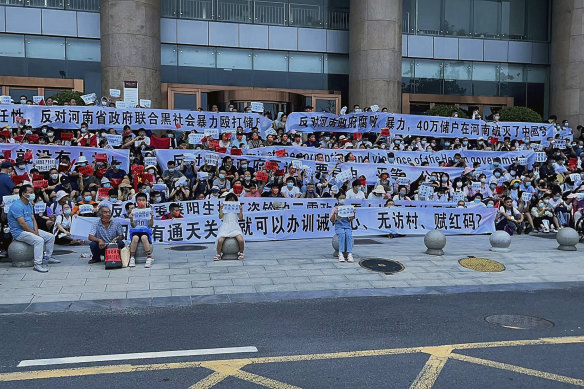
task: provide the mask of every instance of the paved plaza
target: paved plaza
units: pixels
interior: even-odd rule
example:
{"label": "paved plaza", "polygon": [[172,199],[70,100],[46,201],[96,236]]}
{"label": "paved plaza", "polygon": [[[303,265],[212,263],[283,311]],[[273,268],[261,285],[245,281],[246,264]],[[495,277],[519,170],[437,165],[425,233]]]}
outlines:
{"label": "paved plaza", "polygon": [[[196,251],[174,251],[170,245],[157,245],[154,252],[155,264],[150,270],[140,264],[135,268],[105,270],[103,263],[90,265],[80,255],[89,253],[88,247],[57,247],[58,250],[73,250],[75,252],[57,256],[63,263],[51,266],[47,274],[36,273],[29,268],[13,268],[10,263],[0,263],[0,306],[4,312],[16,312],[40,310],[81,310],[97,308],[104,309],[129,306],[188,305],[192,304],[336,297],[430,294],[490,291],[553,289],[584,285],[584,245],[579,243],[577,252],[558,251],[554,236],[513,236],[510,253],[490,252],[489,236],[480,236],[448,236],[444,257],[426,255],[422,236],[390,239],[384,236],[370,237],[363,241],[357,238],[355,250],[355,263],[339,263],[334,256],[330,239],[300,240],[248,243],[245,261],[227,261],[213,262],[214,246],[207,245]],[[359,266],[359,261],[365,258],[382,258],[397,260],[406,268],[402,271],[391,275],[374,272]],[[483,273],[462,267],[457,261],[468,256],[491,259],[505,265],[505,272]]]}

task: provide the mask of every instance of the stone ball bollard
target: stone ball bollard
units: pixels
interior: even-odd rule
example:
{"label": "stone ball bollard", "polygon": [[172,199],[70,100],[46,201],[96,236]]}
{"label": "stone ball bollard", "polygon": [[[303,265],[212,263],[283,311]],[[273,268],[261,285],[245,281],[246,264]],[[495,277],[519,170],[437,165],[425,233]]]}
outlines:
{"label": "stone ball bollard", "polygon": [[[135,262],[139,264],[147,263],[146,262],[146,253],[145,251],[142,243],[139,243],[136,250],[135,257]],[[151,243],[150,248],[150,249],[152,256],[154,253],[154,247]]]}
{"label": "stone ball bollard", "polygon": [[239,245],[236,238],[225,238],[222,248],[222,260],[237,260],[238,256],[239,249]]}
{"label": "stone ball bollard", "polygon": [[[333,257],[338,257],[339,253],[339,238],[337,234],[336,233],[333,237],[332,242],[332,246],[334,250],[334,252]],[[354,240],[352,237],[353,247],[354,245]],[[347,254],[346,252],[342,253],[346,256]]]}
{"label": "stone ball bollard", "polygon": [[33,246],[19,241],[13,240],[8,249],[8,255],[12,262],[12,267],[34,267],[34,250]]}
{"label": "stone ball bollard", "polygon": [[511,236],[505,231],[496,231],[492,233],[489,239],[491,246],[490,251],[499,252],[510,252]]}
{"label": "stone ball bollard", "polygon": [[441,232],[436,230],[432,230],[427,233],[424,238],[424,243],[427,248],[426,254],[433,255],[437,255],[439,256],[444,255],[443,247],[444,248],[446,244],[446,239],[445,235]]}
{"label": "stone ball bollard", "polygon": [[577,231],[572,228],[567,227],[559,230],[556,235],[556,239],[559,245],[558,248],[559,250],[568,251],[578,251],[576,246],[579,242],[580,237]]}

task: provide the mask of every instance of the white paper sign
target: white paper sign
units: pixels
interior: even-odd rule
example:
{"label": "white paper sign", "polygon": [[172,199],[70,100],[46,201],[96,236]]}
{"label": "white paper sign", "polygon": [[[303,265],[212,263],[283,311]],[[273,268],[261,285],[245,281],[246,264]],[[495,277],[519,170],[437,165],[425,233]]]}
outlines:
{"label": "white paper sign", "polygon": [[473,182],[472,185],[472,189],[475,191],[479,191],[481,188],[481,182]]}
{"label": "white paper sign", "polygon": [[167,186],[164,184],[160,184],[156,183],[158,184],[153,184],[152,188],[154,192],[155,191],[164,192],[167,190]]}
{"label": "white paper sign", "polygon": [[519,158],[517,160],[519,164],[524,166],[527,165],[528,161],[528,159],[523,157]]}
{"label": "white paper sign", "polygon": [[543,150],[544,146],[542,144],[534,143],[530,145],[533,150]]}
{"label": "white paper sign", "polygon": [[502,186],[506,181],[506,179],[504,178],[499,178],[497,181],[498,186]]}
{"label": "white paper sign", "polygon": [[213,166],[217,166],[218,164],[219,156],[215,154],[206,154],[205,157],[205,164]]}
{"label": "white paper sign", "polygon": [[292,167],[296,169],[302,169],[303,163],[303,161],[298,159],[292,161]]}
{"label": "white paper sign", "polygon": [[93,205],[89,204],[82,204],[80,205],[79,206],[79,214],[83,214],[92,213],[94,212],[94,208]]}
{"label": "white paper sign", "polygon": [[157,164],[157,158],[155,157],[144,157],[144,165],[147,166],[156,166]]}
{"label": "white paper sign", "polygon": [[566,140],[556,140],[555,143],[555,147],[559,149],[566,149]]}
{"label": "white paper sign", "polygon": [[431,197],[434,193],[434,188],[430,186],[426,185],[421,185],[418,190],[419,197],[420,196],[427,198]]}
{"label": "white paper sign", "polygon": [[183,160],[187,162],[194,162],[195,158],[196,158],[195,154],[191,153],[186,153],[184,154],[183,155]]}
{"label": "white paper sign", "polygon": [[38,104],[42,101],[44,100],[44,96],[33,96],[33,102],[34,104]]}
{"label": "white paper sign", "polygon": [[16,201],[19,199],[19,195],[5,195],[7,196],[3,196],[4,208],[5,213],[8,213],[9,210],[11,205]]}
{"label": "white paper sign", "polygon": [[341,217],[353,217],[354,215],[354,210],[355,210],[354,206],[341,206],[339,207],[338,208],[338,216]]}
{"label": "white paper sign", "polygon": [[536,152],[535,155],[535,161],[541,163],[545,163],[547,160],[547,156],[545,152]]}
{"label": "white paper sign", "polygon": [[453,201],[457,202],[460,201],[464,201],[465,197],[465,196],[464,192],[454,192],[453,197]]}
{"label": "white paper sign", "polygon": [[88,105],[93,103],[96,101],[97,97],[95,93],[90,93],[92,94],[82,95],[81,98],[87,106]]}
{"label": "white paper sign", "polygon": [[195,145],[196,144],[201,144],[202,140],[205,136],[204,134],[191,133],[188,137],[188,143],[191,144]]}
{"label": "white paper sign", "polygon": [[117,89],[109,89],[109,93],[110,97],[120,98],[119,97],[121,96],[121,90]]}
{"label": "white paper sign", "polygon": [[204,131],[204,135],[205,137],[209,137],[213,139],[218,139],[219,137],[219,130],[217,129],[205,129]]}
{"label": "white paper sign", "polygon": [[151,218],[151,208],[134,208],[132,211],[132,215],[134,220],[150,220]]}
{"label": "white paper sign", "polygon": [[11,96],[2,95],[1,97],[0,95],[0,104],[12,104],[11,100]]}
{"label": "white paper sign", "polygon": [[264,112],[264,104],[260,102],[251,102],[251,111],[254,112]]}
{"label": "white paper sign", "polygon": [[223,202],[223,213],[228,214],[226,213],[231,213],[231,214],[240,212],[240,203],[235,201],[227,201]]}
{"label": "white paper sign", "polygon": [[139,102],[138,83],[135,81],[124,81],[124,100],[129,107],[135,107]]}
{"label": "white paper sign", "polygon": [[209,173],[200,171],[197,174],[197,178],[200,180],[204,180],[208,179],[209,175]]}
{"label": "white paper sign", "polygon": [[371,108],[372,112],[378,112],[379,110],[379,105],[373,105],[369,108]]}
{"label": "white paper sign", "polygon": [[525,203],[526,202],[530,201],[532,197],[532,193],[527,192],[523,192],[522,195],[522,199]]}
{"label": "white paper sign", "polygon": [[106,134],[104,135],[109,145],[114,146],[120,146],[122,142],[122,135],[114,134]]}
{"label": "white paper sign", "polygon": [[345,115],[347,111],[347,106],[344,106],[340,111],[340,115]]}
{"label": "white paper sign", "polygon": [[398,184],[399,185],[407,185],[409,184],[409,180],[407,178],[403,177],[400,177],[396,179],[396,181]]}
{"label": "white paper sign", "polygon": [[56,167],[56,159],[42,158],[40,159],[36,159],[34,162],[34,166],[41,172],[47,172]]}
{"label": "white paper sign", "polygon": [[179,187],[180,185],[184,185],[183,186],[187,184],[187,178],[184,176],[180,178],[175,182],[175,187]]}
{"label": "white paper sign", "polygon": [[115,103],[116,109],[126,109],[128,108],[128,104],[124,101],[116,101]]}
{"label": "white paper sign", "polygon": [[268,135],[277,135],[277,133],[274,129],[270,128],[266,130],[265,129],[265,133],[266,137]]}
{"label": "white paper sign", "polygon": [[151,108],[151,100],[147,99],[140,99],[139,104],[141,107],[150,108]]}
{"label": "white paper sign", "polygon": [[337,183],[343,183],[349,180],[353,177],[352,173],[353,172],[349,169],[342,171],[338,174],[337,175],[335,179],[336,179]]}
{"label": "white paper sign", "polygon": [[570,174],[570,176],[569,176],[572,181],[573,182],[575,183],[579,181],[581,177],[580,174],[576,173],[572,173],[574,174]]}
{"label": "white paper sign", "polygon": [[308,176],[312,175],[312,169],[311,167],[306,165],[302,165],[301,169],[305,171],[306,175]]}
{"label": "white paper sign", "polygon": [[44,212],[46,211],[46,203],[42,202],[39,202],[34,204],[34,210],[35,214],[45,213]]}

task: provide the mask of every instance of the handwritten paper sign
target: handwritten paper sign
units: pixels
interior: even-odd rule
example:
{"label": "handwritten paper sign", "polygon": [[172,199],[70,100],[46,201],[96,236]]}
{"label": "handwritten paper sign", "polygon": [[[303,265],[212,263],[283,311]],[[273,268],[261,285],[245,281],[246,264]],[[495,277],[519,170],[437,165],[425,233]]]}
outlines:
{"label": "handwritten paper sign", "polygon": [[93,103],[96,101],[97,97],[95,93],[90,93],[92,94],[82,95],[81,98],[87,106],[88,105]]}
{"label": "handwritten paper sign", "polygon": [[215,154],[206,154],[205,157],[205,164],[213,166],[217,166],[218,164],[219,156]]}
{"label": "handwritten paper sign", "polygon": [[1,97],[0,95],[0,104],[11,104],[11,96],[2,95]]}
{"label": "handwritten paper sign", "polygon": [[97,193],[98,200],[105,198],[109,196],[109,192],[110,188],[98,188],[98,195]]}
{"label": "handwritten paper sign", "polygon": [[183,161],[188,162],[194,162],[195,158],[196,158],[195,154],[191,153],[186,153],[184,154],[183,155]]}
{"label": "handwritten paper sign", "polygon": [[479,191],[481,188],[481,182],[472,182],[472,189],[475,191]]}
{"label": "handwritten paper sign", "polygon": [[206,136],[204,134],[192,133],[188,135],[188,143],[191,144],[200,144],[202,143],[202,139]]}
{"label": "handwritten paper sign", "polygon": [[184,176],[180,178],[175,182],[175,187],[179,187],[180,185],[184,185],[183,186],[187,184],[187,178]]}
{"label": "handwritten paper sign", "polygon": [[369,108],[371,108],[372,112],[378,112],[379,110],[379,105],[373,105]]}
{"label": "handwritten paper sign", "polygon": [[151,214],[151,208],[134,208],[132,211],[132,215],[134,220],[150,220],[152,215]]}
{"label": "handwritten paper sign", "polygon": [[528,161],[528,159],[523,157],[517,159],[518,163],[523,166],[527,165]]}
{"label": "handwritten paper sign", "polygon": [[528,192],[523,192],[521,197],[524,202],[529,202],[532,198],[533,194]]}
{"label": "handwritten paper sign", "polygon": [[338,213],[339,217],[353,217],[354,215],[355,210],[354,206],[342,206],[338,207]]}
{"label": "handwritten paper sign", "polygon": [[268,135],[275,135],[273,136],[277,135],[277,133],[274,129],[270,128],[266,130],[265,129],[265,133],[266,137]]}
{"label": "handwritten paper sign", "polygon": [[15,201],[19,200],[19,195],[5,195],[7,196],[3,196],[4,210],[7,214],[11,206]]}
{"label": "handwritten paper sign", "polygon": [[580,174],[574,173],[572,174],[569,175],[569,176],[573,183],[575,183],[579,181],[581,177]]}
{"label": "handwritten paper sign", "polygon": [[88,176],[93,175],[93,170],[92,166],[88,165],[77,168],[80,174],[81,173],[82,175],[87,177]]}
{"label": "handwritten paper sign", "polygon": [[94,206],[91,204],[83,204],[79,205],[79,213],[82,214],[93,213],[94,211]]}
{"label": "handwritten paper sign", "polygon": [[153,191],[164,192],[168,189],[167,188],[165,184],[161,183],[160,184],[156,183],[158,184],[153,184],[152,189]]}
{"label": "handwritten paper sign", "polygon": [[418,190],[419,197],[420,196],[427,198],[431,197],[434,193],[434,188],[430,186],[426,185],[421,185]]}
{"label": "handwritten paper sign", "polygon": [[541,163],[545,163],[547,160],[547,156],[545,152],[536,152],[535,154],[535,158],[536,162]]}
{"label": "handwritten paper sign", "polygon": [[286,150],[284,149],[280,149],[282,150],[277,150],[275,151],[275,155],[278,157],[284,157],[286,154]]}
{"label": "handwritten paper sign", "polygon": [[157,161],[156,157],[144,157],[144,162],[145,166],[155,166],[157,165]]}
{"label": "handwritten paper sign", "polygon": [[302,169],[303,163],[303,161],[301,160],[296,159],[292,161],[292,167],[296,169]]}
{"label": "handwritten paper sign", "polygon": [[398,177],[396,181],[397,181],[398,185],[407,185],[409,184],[409,180],[407,178],[403,177]]}
{"label": "handwritten paper sign", "polygon": [[348,170],[341,171],[336,177],[336,181],[339,183],[343,183],[349,180],[353,177],[352,172],[350,169],[346,169]]}
{"label": "handwritten paper sign", "polygon": [[235,201],[227,201],[223,202],[223,213],[228,213],[235,214],[240,212],[240,203]]}
{"label": "handwritten paper sign", "polygon": [[42,101],[44,100],[44,96],[33,96],[33,102],[34,104],[38,104]]}
{"label": "handwritten paper sign", "polygon": [[555,145],[556,148],[561,149],[566,149],[566,140],[556,140]]}
{"label": "handwritten paper sign", "polygon": [[251,111],[254,112],[263,113],[264,111],[264,104],[260,102],[251,102]]}
{"label": "handwritten paper sign", "polygon": [[207,180],[209,176],[209,173],[200,171],[197,174],[197,178],[200,180]]}
{"label": "handwritten paper sign", "polygon": [[390,136],[390,130],[388,128],[384,128],[382,129],[381,130],[381,135],[384,136]]}
{"label": "handwritten paper sign", "polygon": [[142,107],[147,108],[151,108],[151,100],[147,99],[140,99],[139,104]]}
{"label": "handwritten paper sign", "polygon": [[268,175],[267,173],[262,171],[258,171],[256,174],[256,178],[258,181],[267,182],[268,180]]}
{"label": "handwritten paper sign", "polygon": [[454,192],[453,197],[453,201],[457,202],[460,201],[464,201],[465,197],[465,196],[464,192]]}
{"label": "handwritten paper sign", "polygon": [[219,138],[219,129],[205,129],[204,132],[204,136],[208,138],[217,139]]}
{"label": "handwritten paper sign", "polygon": [[37,169],[41,172],[47,172],[56,167],[56,163],[55,159],[43,158],[40,159],[36,159],[34,162],[34,165],[36,169]]}
{"label": "handwritten paper sign", "polygon": [[109,93],[110,97],[119,98],[121,95],[121,90],[117,89],[109,89]]}
{"label": "handwritten paper sign", "polygon": [[275,171],[278,170],[278,162],[274,161],[267,161],[265,164],[265,170],[271,171]]}
{"label": "handwritten paper sign", "polygon": [[105,137],[109,145],[114,146],[120,146],[122,142],[122,135],[114,134],[105,134]]}
{"label": "handwritten paper sign", "polygon": [[115,103],[115,107],[118,109],[128,109],[128,104],[124,101],[116,101]]}
{"label": "handwritten paper sign", "polygon": [[34,213],[36,214],[40,214],[45,212],[47,207],[46,203],[45,203],[41,201],[34,204]]}
{"label": "handwritten paper sign", "polygon": [[46,180],[36,180],[38,181],[33,181],[33,188],[37,189],[41,189],[49,187],[48,186],[48,181]]}

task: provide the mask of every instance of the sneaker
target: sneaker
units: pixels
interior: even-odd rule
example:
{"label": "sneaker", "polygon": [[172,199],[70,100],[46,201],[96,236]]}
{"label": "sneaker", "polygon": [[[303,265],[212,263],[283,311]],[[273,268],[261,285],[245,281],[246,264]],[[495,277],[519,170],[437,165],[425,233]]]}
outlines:
{"label": "sneaker", "polygon": [[347,256],[347,262],[352,263],[354,262],[354,259],[352,253],[349,253]]}
{"label": "sneaker", "polygon": [[49,264],[56,264],[61,263],[61,261],[52,257],[48,258],[46,257],[42,259],[44,260],[43,261]]}
{"label": "sneaker", "polygon": [[34,265],[34,266],[33,270],[38,272],[45,273],[49,271],[47,267],[43,265]]}
{"label": "sneaker", "polygon": [[339,262],[345,262],[345,259],[342,253],[339,253],[339,254],[338,258]]}
{"label": "sneaker", "polygon": [[88,264],[98,263],[101,262],[101,258],[100,260],[99,258],[95,259],[92,257],[88,262]]}
{"label": "sneaker", "polygon": [[135,262],[135,258],[133,257],[131,257],[129,261],[128,267],[134,267],[136,266]]}
{"label": "sneaker", "polygon": [[154,262],[153,258],[149,257],[149,259],[148,257],[145,264],[145,268],[151,268],[152,266],[153,260]]}
{"label": "sneaker", "polygon": [[0,257],[7,257],[8,255],[7,251],[5,250],[0,250]]}

